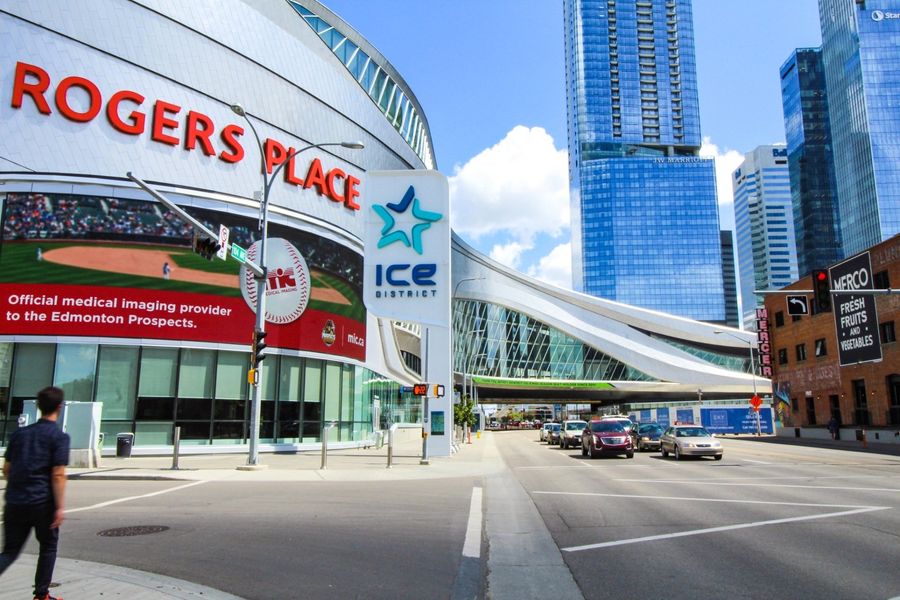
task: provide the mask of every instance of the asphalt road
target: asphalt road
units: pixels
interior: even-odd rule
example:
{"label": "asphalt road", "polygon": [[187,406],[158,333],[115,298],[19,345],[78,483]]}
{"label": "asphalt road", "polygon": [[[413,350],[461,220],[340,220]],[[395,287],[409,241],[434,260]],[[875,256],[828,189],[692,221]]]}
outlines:
{"label": "asphalt road", "polygon": [[886,599],[900,596],[900,458],[827,449],[765,444],[748,440],[726,439],[723,461],[663,459],[658,453],[637,453],[634,458],[582,458],[580,450],[563,450],[537,442],[537,432],[515,431],[497,434],[501,454],[534,502],[585,598],[683,598]]}
{"label": "asphalt road", "polygon": [[[459,574],[473,485],[481,485],[477,477],[376,483],[288,482],[274,483],[138,481],[69,481],[67,513],[60,545],[61,556],[129,567],[199,583],[252,600],[275,598],[449,598]],[[102,530],[141,525],[161,525],[171,528],[159,533],[128,537],[99,537]],[[33,540],[25,551],[37,552]]]}
{"label": "asphalt road", "polygon": [[[637,453],[634,458],[583,459],[579,450],[564,450],[538,443],[536,430],[487,433],[483,461],[504,461],[508,469],[486,476],[368,482],[300,481],[148,481],[70,480],[61,556],[110,564],[181,578],[252,600],[274,598],[482,598],[487,588],[493,598],[575,600],[579,588],[585,598],[880,599],[900,598],[900,457],[726,439],[724,461],[662,459],[658,453]],[[158,524],[170,528],[158,533],[129,537],[99,537],[100,530]],[[470,518],[483,504],[484,538],[472,534]]]}

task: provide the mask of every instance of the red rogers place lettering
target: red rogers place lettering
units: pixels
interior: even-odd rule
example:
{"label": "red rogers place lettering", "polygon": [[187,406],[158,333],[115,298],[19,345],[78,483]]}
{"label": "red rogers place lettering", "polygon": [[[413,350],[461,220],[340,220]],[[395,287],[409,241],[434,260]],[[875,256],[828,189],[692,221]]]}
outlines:
{"label": "red rogers place lettering", "polygon": [[[88,79],[78,76],[69,76],[60,80],[53,89],[50,75],[41,67],[17,61],[13,83],[11,106],[20,110],[27,97],[41,115],[50,115],[54,112],[50,102],[63,117],[77,123],[87,123],[104,113],[109,124],[121,134],[137,136],[142,135],[149,129],[151,141],[171,146],[181,146],[188,151],[200,150],[205,156],[215,156],[225,163],[238,163],[246,155],[239,138],[246,133],[241,126],[231,123],[218,130],[212,118],[202,113],[191,110],[184,111],[182,106],[159,99],[149,101],[140,93],[130,90],[119,90],[105,100],[99,87]],[[284,182],[303,189],[315,188],[316,193],[351,210],[359,210],[361,205],[357,204],[359,179],[336,167],[326,171],[319,158],[313,158],[303,177],[297,172],[296,157],[292,157],[284,169]],[[265,138],[263,145],[265,167],[269,174],[289,157],[294,149],[270,138]],[[70,93],[83,95],[87,101],[86,107],[73,107],[70,103]],[[146,110],[137,110],[145,105]]]}

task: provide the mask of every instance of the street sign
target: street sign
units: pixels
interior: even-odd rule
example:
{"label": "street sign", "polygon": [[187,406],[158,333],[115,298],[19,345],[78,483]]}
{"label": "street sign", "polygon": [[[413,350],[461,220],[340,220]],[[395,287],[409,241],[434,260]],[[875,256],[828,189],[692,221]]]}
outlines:
{"label": "street sign", "polygon": [[231,256],[237,260],[237,261],[242,263],[246,262],[247,252],[248,251],[233,243],[231,245]]}
{"label": "street sign", "polygon": [[[840,366],[882,360],[882,353],[878,325],[875,296],[870,294],[835,293],[831,296],[837,336]],[[864,252],[829,269],[829,276],[831,283],[831,290],[840,292],[875,289],[869,252]]]}
{"label": "street sign", "polygon": [[787,311],[789,315],[809,315],[808,300],[807,296],[787,295]]}
{"label": "street sign", "polygon": [[758,411],[759,406],[761,406],[763,401],[762,400],[758,395],[754,395],[750,400],[750,404]]}
{"label": "street sign", "polygon": [[225,260],[227,257],[228,242],[230,233],[229,228],[223,225],[220,225],[219,230],[219,235],[218,239],[219,243],[219,249],[215,255],[220,259]]}

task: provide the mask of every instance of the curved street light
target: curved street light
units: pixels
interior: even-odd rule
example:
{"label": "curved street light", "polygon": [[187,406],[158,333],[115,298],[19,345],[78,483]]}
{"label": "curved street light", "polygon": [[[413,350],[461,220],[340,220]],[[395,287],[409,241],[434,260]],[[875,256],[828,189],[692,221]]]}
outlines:
{"label": "curved street light", "polygon": [[[350,149],[364,149],[364,143],[357,141],[327,142],[308,145],[289,153],[281,164],[268,176],[265,164],[264,147],[248,113],[240,103],[230,105],[232,112],[246,120],[256,140],[259,151],[263,186],[260,200],[260,217],[259,221],[260,245],[258,264],[262,268],[263,276],[257,276],[257,298],[255,330],[265,332],[265,304],[267,229],[269,195],[272,184],[281,170],[297,155],[308,150],[330,146],[339,146]],[[261,398],[261,387],[257,381],[253,386],[250,440],[247,466],[260,468],[258,452],[260,428]]]}

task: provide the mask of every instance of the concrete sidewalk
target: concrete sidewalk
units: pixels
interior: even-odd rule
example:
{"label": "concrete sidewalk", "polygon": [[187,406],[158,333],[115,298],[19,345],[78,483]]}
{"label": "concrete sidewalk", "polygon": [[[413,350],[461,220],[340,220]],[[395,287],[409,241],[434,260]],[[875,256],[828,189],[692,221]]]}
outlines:
{"label": "concrete sidewalk", "polygon": [[[58,558],[54,572],[54,582],[59,584],[59,588],[50,588],[51,595],[59,594],[64,600],[96,600],[100,598],[127,598],[131,600],[194,600],[202,598],[209,600],[242,600],[239,597],[207,587],[160,575],[116,566],[78,560]],[[0,600],[24,600],[32,597],[36,556],[24,554],[3,574]]]}
{"label": "concrete sidewalk", "polygon": [[211,454],[180,456],[178,470],[172,470],[172,457],[146,456],[123,458],[103,458],[100,468],[90,469],[68,468],[69,478],[82,480],[97,479],[202,481],[386,481],[442,478],[489,474],[505,468],[501,460],[486,460],[485,452],[494,445],[485,443],[490,433],[485,433],[480,440],[473,436],[473,444],[460,444],[458,452],[451,457],[431,458],[428,465],[421,464],[421,442],[416,439],[395,443],[392,469],[387,468],[387,445],[382,448],[329,450],[327,458],[327,469],[321,469],[321,452],[311,452],[275,454],[260,454],[260,462],[265,469],[248,471],[237,469],[247,464],[247,454]]}

